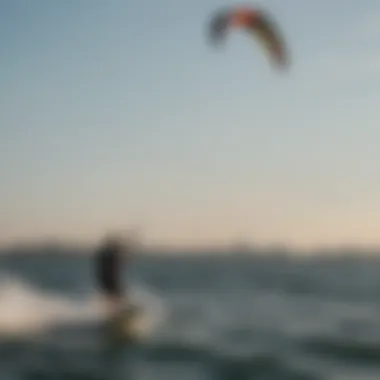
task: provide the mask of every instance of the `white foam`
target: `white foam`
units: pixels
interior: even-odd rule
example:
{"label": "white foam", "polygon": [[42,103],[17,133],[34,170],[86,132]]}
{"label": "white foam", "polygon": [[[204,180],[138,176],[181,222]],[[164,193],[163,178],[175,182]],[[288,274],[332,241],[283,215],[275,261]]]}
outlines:
{"label": "white foam", "polygon": [[[74,324],[79,323],[96,321],[105,318],[105,311],[99,299],[96,295],[82,299],[75,299],[38,288],[19,278],[4,274],[0,274],[0,335],[24,336],[39,333],[60,325]],[[159,297],[146,289],[134,286],[131,295],[132,301],[140,305],[144,308],[145,322],[144,321],[145,329],[153,329],[164,316],[165,307]]]}

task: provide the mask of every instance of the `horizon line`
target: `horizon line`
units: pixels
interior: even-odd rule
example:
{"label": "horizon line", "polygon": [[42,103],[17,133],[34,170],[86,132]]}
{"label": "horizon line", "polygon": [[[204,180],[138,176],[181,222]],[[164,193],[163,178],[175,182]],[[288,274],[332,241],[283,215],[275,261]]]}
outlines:
{"label": "horizon line", "polygon": [[[150,241],[142,242],[138,241],[137,246],[141,248],[137,250],[146,253],[177,253],[181,254],[188,253],[211,253],[215,251],[219,251],[219,253],[244,254],[277,252],[288,255],[307,254],[322,254],[328,252],[329,254],[338,253],[351,253],[378,252],[380,255],[380,244],[346,243],[317,244],[304,247],[289,243],[276,241],[263,243],[240,240],[228,242],[223,241],[217,242],[190,242],[182,243],[158,241]],[[3,244],[0,243],[0,252],[13,251],[20,251],[51,248],[55,249],[86,250],[97,246],[97,242],[88,242],[75,240],[52,238],[47,239],[24,239]]]}

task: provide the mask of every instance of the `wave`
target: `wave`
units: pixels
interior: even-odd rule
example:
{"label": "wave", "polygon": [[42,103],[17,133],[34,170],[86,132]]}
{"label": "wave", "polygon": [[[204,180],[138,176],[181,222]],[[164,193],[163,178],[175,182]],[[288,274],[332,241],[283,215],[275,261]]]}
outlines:
{"label": "wave", "polygon": [[312,337],[304,340],[301,344],[302,350],[323,357],[327,357],[336,361],[340,361],[344,363],[348,362],[352,365],[371,365],[378,366],[380,362],[380,342],[373,342],[361,340],[347,339],[336,337]]}
{"label": "wave", "polygon": [[[78,299],[47,291],[37,287],[18,277],[5,273],[0,273],[0,337],[23,337],[32,336],[56,327],[62,326],[101,322],[106,318],[105,311],[98,296],[91,296]],[[153,328],[165,315],[165,306],[159,297],[145,288],[134,286],[131,290],[131,299],[143,307],[148,324]]]}
{"label": "wave", "polygon": [[[110,355],[104,355],[94,352],[90,353],[77,350],[63,350],[45,346],[41,351],[33,350],[33,356],[27,360],[18,358],[17,367],[26,379],[32,378],[55,379],[73,378],[100,379],[99,373],[105,373],[107,378],[113,378],[111,374],[118,373],[120,377],[127,378],[128,373],[142,372],[146,375],[137,378],[154,379],[175,378],[172,374],[185,374],[185,378],[216,379],[252,379],[317,380],[323,379],[315,370],[298,368],[294,366],[281,354],[272,352],[260,352],[242,357],[220,352],[216,347],[212,348],[178,341],[166,342],[161,341],[160,343],[149,343],[133,348],[124,349]],[[13,353],[11,359],[16,367],[15,357]]]}

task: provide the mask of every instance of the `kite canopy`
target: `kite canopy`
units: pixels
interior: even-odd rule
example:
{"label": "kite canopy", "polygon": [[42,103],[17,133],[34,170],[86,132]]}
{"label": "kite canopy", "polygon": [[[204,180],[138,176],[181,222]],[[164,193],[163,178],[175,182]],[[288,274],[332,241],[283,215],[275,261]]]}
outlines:
{"label": "kite canopy", "polygon": [[285,68],[288,63],[288,57],[282,35],[271,18],[264,12],[256,8],[240,7],[236,7],[228,10],[224,9],[217,12],[213,15],[209,27],[209,34],[212,43],[217,44],[221,43],[225,38],[228,30],[234,28],[243,29],[256,38],[268,55],[272,63],[279,68]]}

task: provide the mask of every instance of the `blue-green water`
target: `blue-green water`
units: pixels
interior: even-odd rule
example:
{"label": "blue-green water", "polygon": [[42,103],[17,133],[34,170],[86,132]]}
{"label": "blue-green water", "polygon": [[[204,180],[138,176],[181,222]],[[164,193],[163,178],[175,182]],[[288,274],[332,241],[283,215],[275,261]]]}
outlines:
{"label": "blue-green water", "polygon": [[146,329],[142,341],[135,345],[112,347],[103,339],[99,327],[103,317],[92,275],[91,258],[62,256],[47,254],[0,257],[0,380],[72,379],[201,380],[205,379],[242,380],[310,380],[314,379],[343,380],[379,380],[380,374],[380,261],[372,259],[318,259],[298,260],[283,258],[229,256],[201,257],[140,257],[124,277],[131,285],[133,298],[146,308]]}

